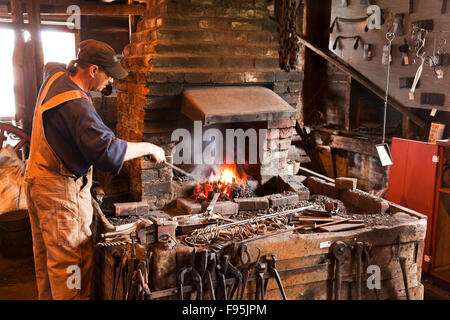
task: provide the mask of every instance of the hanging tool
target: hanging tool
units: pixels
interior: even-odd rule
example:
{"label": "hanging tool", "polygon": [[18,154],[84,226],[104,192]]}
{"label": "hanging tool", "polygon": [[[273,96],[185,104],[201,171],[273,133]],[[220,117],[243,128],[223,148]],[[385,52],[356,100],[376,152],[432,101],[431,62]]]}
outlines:
{"label": "hanging tool", "polygon": [[408,56],[409,48],[406,38],[404,38],[404,44],[399,46],[399,51],[401,52],[402,58],[401,64],[402,66],[409,65],[409,60]]}
{"label": "hanging tool", "polygon": [[347,246],[344,242],[340,241],[335,241],[331,247],[331,251],[333,255],[335,261],[334,286],[334,300],[341,300],[341,286],[342,280],[341,276],[342,270],[342,265],[345,258],[345,255],[347,250]]}
{"label": "hanging tool", "polygon": [[[265,259],[268,265],[268,272],[273,278],[274,276],[281,294],[284,300],[288,300],[278,272],[276,268],[276,263],[277,259],[275,254],[265,255]],[[269,281],[269,277],[265,279],[264,288],[264,293],[267,292],[267,286]]]}
{"label": "hanging tool", "polygon": [[394,246],[394,259],[399,261],[399,262],[401,269],[404,285],[407,300],[410,300],[410,295],[408,282],[406,264],[406,258],[404,257],[400,257],[400,235],[398,235],[396,240],[396,244]]}
{"label": "hanging tool", "polygon": [[442,0],[441,13],[441,14],[445,14],[446,13],[447,1],[448,0]]}
{"label": "hanging tool", "polygon": [[192,257],[189,265],[182,268],[178,274],[179,288],[179,295],[180,300],[184,300],[184,283],[186,275],[188,275],[191,281],[195,287],[197,292],[197,300],[202,300],[203,296],[202,278],[199,273],[195,268],[196,247],[195,246],[192,252]]}
{"label": "hanging tool", "polygon": [[266,263],[261,262],[261,258],[260,256],[255,265],[256,277],[256,282],[257,280],[256,287],[255,300],[264,300],[265,295],[264,284],[264,275],[266,267]]}
{"label": "hanging tool", "polygon": [[416,57],[420,58],[421,60],[420,65],[417,70],[416,73],[412,88],[411,89],[409,93],[409,98],[410,100],[414,100],[414,94],[417,83],[419,80],[421,76],[423,69],[423,65],[425,61],[425,56],[426,52],[424,50],[421,54],[420,52],[424,47],[425,45],[427,30],[423,29],[418,29],[418,40],[419,44],[418,48],[416,52]]}
{"label": "hanging tool", "polygon": [[[389,91],[390,63],[387,63],[386,86],[385,96],[383,124],[382,143],[375,146],[378,153],[382,166],[392,165],[393,164],[391,155],[388,144],[385,141],[386,130],[387,114],[388,95]],[[392,32],[386,32],[386,38],[389,42],[388,49],[390,55],[392,48],[392,42],[396,35]]]}
{"label": "hanging tool", "polygon": [[207,249],[205,250],[207,258],[206,263],[206,269],[203,276],[202,275],[203,280],[202,284],[204,288],[204,292],[209,293],[209,298],[212,300],[216,300],[215,296],[214,287],[213,283],[212,276],[216,269],[217,262],[216,258],[216,254],[214,252],[210,252]]}
{"label": "hanging tool", "polygon": [[356,298],[357,300],[361,300],[361,284],[362,278],[361,280],[362,270],[362,256],[364,248],[364,244],[361,242],[356,242],[354,246],[354,248],[356,256],[356,271],[357,276],[356,285],[357,291]]}
{"label": "hanging tool", "polygon": [[[252,264],[251,260],[252,258],[250,253],[246,244],[242,244],[239,250],[239,257],[241,261],[242,265],[239,268],[240,271],[243,277],[242,283],[241,294],[239,298],[241,300],[243,300],[245,290],[248,282],[250,270],[255,267],[257,262],[260,260],[261,256],[261,249],[257,248],[258,252],[258,255],[256,259]],[[247,257],[247,261],[244,263],[243,257],[244,253]]]}

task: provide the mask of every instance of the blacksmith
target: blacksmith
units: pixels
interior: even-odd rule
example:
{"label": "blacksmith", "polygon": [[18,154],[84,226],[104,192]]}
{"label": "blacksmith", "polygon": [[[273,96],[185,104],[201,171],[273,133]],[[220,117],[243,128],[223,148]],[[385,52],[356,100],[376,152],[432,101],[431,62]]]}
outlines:
{"label": "blacksmith", "polygon": [[30,153],[26,175],[26,193],[32,230],[37,286],[39,299],[90,299],[93,280],[93,246],[90,226],[93,214],[90,191],[92,180],[92,166],[104,171],[118,173],[126,160],[150,154],[157,163],[165,161],[164,150],[157,146],[146,142],[137,143],[129,142],[117,138],[111,130],[104,124],[94,108],[89,91],[100,91],[115,78],[121,79],[127,76],[127,72],[122,68],[113,49],[108,44],[94,40],[87,40],[80,43],[80,49],[76,60],[70,62],[66,69],[65,64],[49,63],[45,66],[43,84],[40,90],[34,116],[31,140]]}

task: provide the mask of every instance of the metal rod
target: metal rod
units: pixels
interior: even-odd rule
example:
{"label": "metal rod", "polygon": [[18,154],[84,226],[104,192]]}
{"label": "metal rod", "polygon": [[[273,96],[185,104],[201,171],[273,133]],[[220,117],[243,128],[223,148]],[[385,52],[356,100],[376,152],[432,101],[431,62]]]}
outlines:
{"label": "metal rod", "polygon": [[391,54],[392,42],[395,37],[394,33],[390,32],[386,33],[386,38],[389,42],[388,53],[387,65],[386,84],[384,110],[383,125],[382,142],[384,145],[385,141],[386,128],[387,114],[387,110],[389,87],[390,70],[391,58]]}
{"label": "metal rod", "polygon": [[[303,207],[279,212],[271,214],[269,214],[248,219],[227,224],[221,225],[216,225],[218,229],[224,229],[237,225],[245,224],[249,222],[259,221],[262,220],[274,217],[291,214],[315,207],[312,205],[311,205]],[[212,228],[212,225],[209,226],[205,228]]]}
{"label": "metal rod", "polygon": [[177,171],[193,179],[197,182],[199,182],[199,179],[193,175],[178,167],[166,161],[164,163],[168,166]]}

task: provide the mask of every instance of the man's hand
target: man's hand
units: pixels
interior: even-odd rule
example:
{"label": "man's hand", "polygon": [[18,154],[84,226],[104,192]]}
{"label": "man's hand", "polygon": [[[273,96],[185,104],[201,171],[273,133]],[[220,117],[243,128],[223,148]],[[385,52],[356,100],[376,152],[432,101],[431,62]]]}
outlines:
{"label": "man's hand", "polygon": [[160,147],[153,144],[148,144],[150,145],[149,148],[150,150],[148,154],[152,159],[154,161],[157,163],[161,163],[166,161],[165,154],[164,150]]}
{"label": "man's hand", "polygon": [[127,150],[125,154],[124,161],[136,158],[145,156],[149,156],[156,163],[161,163],[166,161],[165,154],[164,150],[160,147],[148,142],[127,142]]}

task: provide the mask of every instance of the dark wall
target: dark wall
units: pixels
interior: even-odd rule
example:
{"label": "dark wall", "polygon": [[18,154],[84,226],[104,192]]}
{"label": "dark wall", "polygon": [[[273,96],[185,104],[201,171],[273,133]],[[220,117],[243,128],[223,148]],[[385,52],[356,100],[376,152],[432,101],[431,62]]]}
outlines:
{"label": "dark wall", "polygon": [[122,53],[123,49],[129,42],[129,27],[128,16],[82,16],[81,23],[81,41],[88,39],[94,39],[105,42],[112,46],[118,54]]}

